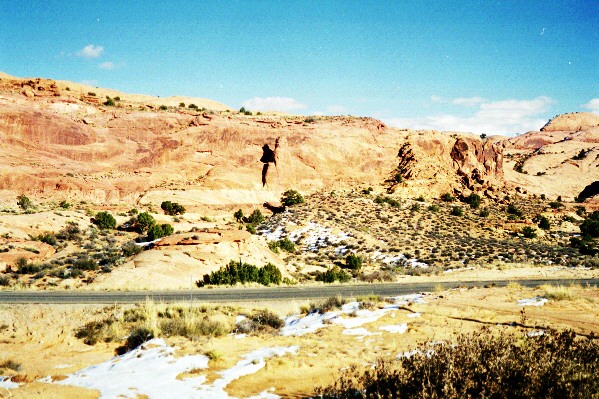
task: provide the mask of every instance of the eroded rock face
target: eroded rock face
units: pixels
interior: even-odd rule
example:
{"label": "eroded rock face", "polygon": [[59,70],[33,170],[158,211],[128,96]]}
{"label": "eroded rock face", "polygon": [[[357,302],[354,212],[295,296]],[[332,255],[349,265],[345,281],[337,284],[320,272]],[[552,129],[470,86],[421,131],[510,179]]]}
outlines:
{"label": "eroded rock face", "polygon": [[416,134],[409,136],[404,144],[400,148],[398,154],[399,161],[397,171],[405,179],[410,181],[404,184],[408,184],[427,186],[435,185],[439,191],[453,191],[459,193],[466,190],[479,192],[488,188],[503,185],[503,151],[501,147],[490,141],[469,135],[450,135],[445,133],[431,132],[425,134]]}

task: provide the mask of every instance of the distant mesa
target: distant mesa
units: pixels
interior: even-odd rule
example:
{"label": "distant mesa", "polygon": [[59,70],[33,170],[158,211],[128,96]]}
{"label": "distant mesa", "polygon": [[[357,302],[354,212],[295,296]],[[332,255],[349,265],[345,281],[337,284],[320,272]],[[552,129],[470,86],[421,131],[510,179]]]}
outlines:
{"label": "distant mesa", "polygon": [[599,115],[586,112],[577,112],[575,113],[569,113],[558,115],[547,122],[540,130],[548,132],[563,131],[575,132],[599,126]]}

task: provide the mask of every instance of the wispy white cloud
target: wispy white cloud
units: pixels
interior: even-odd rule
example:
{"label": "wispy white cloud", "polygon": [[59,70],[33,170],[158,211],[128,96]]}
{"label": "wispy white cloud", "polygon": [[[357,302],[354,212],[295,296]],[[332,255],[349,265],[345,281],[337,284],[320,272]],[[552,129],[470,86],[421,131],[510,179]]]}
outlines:
{"label": "wispy white cloud", "polygon": [[120,68],[125,65],[123,64],[125,63],[116,63],[108,61],[107,62],[103,62],[98,65],[99,68],[106,70],[112,70]]}
{"label": "wispy white cloud", "polygon": [[590,111],[598,115],[599,115],[599,98],[593,98],[595,99],[591,99],[588,103],[582,105],[581,107]]}
{"label": "wispy white cloud", "polygon": [[459,97],[461,98],[456,98],[452,100],[452,103],[458,105],[462,105],[470,107],[473,107],[486,102],[488,101],[484,98],[480,97],[467,97],[469,98]]}
{"label": "wispy white cloud", "polygon": [[247,100],[242,103],[243,106],[251,110],[272,111],[290,111],[294,110],[305,109],[307,106],[299,102],[292,98],[286,97],[268,97],[262,98],[258,97],[254,97],[254,98]]}
{"label": "wispy white cloud", "polygon": [[493,102],[486,102],[479,104],[478,110],[470,116],[465,117],[448,114],[443,114],[412,118],[389,118],[384,120],[390,125],[403,128],[480,133],[510,135],[539,129],[548,121],[540,115],[547,111],[553,100],[545,95],[529,100],[517,100],[513,99]]}
{"label": "wispy white cloud", "polygon": [[105,49],[101,46],[97,46],[92,44],[89,44],[82,49],[78,52],[77,53],[78,56],[89,59],[94,58],[99,58]]}
{"label": "wispy white cloud", "polygon": [[432,95],[430,98],[431,101],[435,103],[439,103],[443,101],[443,97],[442,97],[438,95]]}

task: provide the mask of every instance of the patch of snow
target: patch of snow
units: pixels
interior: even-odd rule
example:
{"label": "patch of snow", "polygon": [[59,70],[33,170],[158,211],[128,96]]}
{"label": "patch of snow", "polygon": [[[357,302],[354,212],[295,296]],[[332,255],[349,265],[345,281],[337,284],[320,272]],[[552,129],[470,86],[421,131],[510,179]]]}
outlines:
{"label": "patch of snow", "polygon": [[347,329],[343,330],[342,334],[346,335],[350,335],[357,336],[361,338],[365,337],[366,336],[377,335],[381,333],[374,333],[369,331],[364,328],[349,328],[351,329]]}
{"label": "patch of snow", "polygon": [[0,376],[0,388],[9,389],[15,389],[19,387],[19,385],[11,380],[11,377],[5,376]]}
{"label": "patch of snow", "polygon": [[414,318],[421,317],[421,313],[417,312],[416,313],[412,313],[407,315],[408,318]]}
{"label": "patch of snow", "polygon": [[[371,310],[365,309],[360,309],[360,302],[350,302],[343,305],[339,311],[333,311],[322,314],[315,312],[302,317],[302,315],[295,315],[287,317],[285,321],[285,325],[281,330],[280,334],[284,336],[299,336],[308,333],[313,333],[322,328],[336,324],[341,325],[347,329],[352,329],[377,320],[385,315],[394,311],[400,307],[412,303],[426,304],[423,294],[410,294],[390,298],[395,303],[387,305],[382,309]],[[352,315],[349,317],[342,317],[349,314]]]}
{"label": "patch of snow", "polygon": [[521,306],[543,306],[548,300],[547,298],[539,297],[533,297],[535,298],[524,299],[518,300],[518,304]]}
{"label": "patch of snow", "polygon": [[[70,375],[65,379],[53,383],[77,386],[100,391],[100,398],[136,398],[140,396],[146,396],[151,399],[164,398],[167,393],[169,397],[186,398],[199,398],[232,399],[223,389],[231,382],[243,376],[254,373],[265,366],[265,357],[281,356],[287,353],[298,353],[298,346],[259,349],[243,356],[241,360],[232,368],[219,372],[220,378],[207,385],[205,376],[177,379],[178,375],[196,369],[206,369],[208,365],[208,357],[201,355],[174,357],[175,348],[169,346],[161,339],[154,339],[127,353],[97,365],[91,366]],[[277,395],[264,391],[253,398],[270,399],[278,398]],[[51,378],[47,377],[39,381],[51,383]]]}
{"label": "patch of snow", "polygon": [[389,332],[402,334],[406,332],[408,328],[408,325],[404,323],[404,324],[391,325],[383,326],[379,327],[379,330],[381,330]]}
{"label": "patch of snow", "polygon": [[246,334],[235,334],[234,337],[234,339],[241,339],[246,338]]}
{"label": "patch of snow", "polygon": [[545,331],[543,330],[532,330],[534,331],[530,331],[525,334],[529,337],[532,337],[541,336],[545,334]]}
{"label": "patch of snow", "polygon": [[73,366],[73,364],[61,364],[63,365],[58,365],[54,367],[57,369],[61,369],[68,368]]}
{"label": "patch of snow", "polygon": [[415,350],[399,353],[396,357],[397,359],[404,358],[409,358],[417,354],[421,353],[421,351],[417,349],[413,349]]}

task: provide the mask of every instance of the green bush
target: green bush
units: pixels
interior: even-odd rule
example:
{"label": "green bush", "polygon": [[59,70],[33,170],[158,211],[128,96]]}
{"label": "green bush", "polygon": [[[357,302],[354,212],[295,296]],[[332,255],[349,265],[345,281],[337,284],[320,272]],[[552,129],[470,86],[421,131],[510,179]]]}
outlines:
{"label": "green bush", "polygon": [[507,213],[516,217],[517,218],[521,218],[523,217],[523,213],[522,210],[512,203],[511,203],[507,205],[506,211]]}
{"label": "green bush", "polygon": [[285,206],[291,206],[297,204],[303,203],[305,202],[304,198],[300,193],[295,190],[286,190],[282,195],[281,199],[281,203]]}
{"label": "green bush", "polygon": [[436,204],[433,204],[428,207],[428,209],[429,211],[434,212],[438,212],[440,210],[440,206]]}
{"label": "green bush", "polygon": [[107,96],[107,102],[106,100],[103,104],[107,106],[115,106],[115,101],[111,98]]}
{"label": "green bush", "polygon": [[354,254],[350,254],[346,256],[345,261],[345,268],[357,271],[361,269],[362,265],[362,259],[363,258],[358,255]]}
{"label": "green bush", "polygon": [[473,193],[466,197],[466,203],[468,203],[469,204],[471,208],[479,208],[480,205],[482,201],[481,197],[477,194]]}
{"label": "green bush", "polygon": [[489,216],[490,214],[490,210],[486,208],[480,210],[479,215],[481,217],[485,217],[485,218]]}
{"label": "green bush", "polygon": [[295,252],[295,245],[293,241],[286,237],[278,241],[278,243],[279,247],[287,252]]}
{"label": "green bush", "polygon": [[61,208],[66,210],[70,208],[71,204],[66,201],[67,200],[62,200],[59,204],[59,205]]}
{"label": "green bush", "polygon": [[545,216],[541,215],[540,215],[538,219],[539,220],[538,225],[538,227],[544,230],[549,230],[550,228],[550,223],[548,219]]}
{"label": "green bush", "polygon": [[154,218],[147,212],[142,212],[137,215],[136,220],[137,226],[140,233],[143,233],[147,231],[153,226],[157,223],[156,222]]}
{"label": "green bush", "polygon": [[164,237],[171,235],[174,231],[173,227],[169,224],[163,224],[159,225],[155,224],[148,229],[148,239],[151,241]]}
{"label": "green bush", "polygon": [[98,212],[93,219],[93,223],[101,229],[114,229],[116,226],[116,221],[114,217],[109,213],[104,211],[100,212]]}
{"label": "green bush", "polygon": [[37,241],[43,242],[49,245],[55,246],[58,242],[57,238],[55,234],[51,232],[46,232],[41,234],[34,238]]}
{"label": "green bush", "polygon": [[169,108],[165,105],[161,105],[159,108],[159,109],[164,111],[168,109]]}
{"label": "green bush", "polygon": [[352,278],[349,274],[337,266],[333,266],[333,267],[323,272],[318,272],[315,277],[316,281],[321,281],[327,283],[332,283],[336,281],[342,282],[347,282]]}
{"label": "green bush", "polygon": [[317,391],[318,397],[327,399],[395,398],[400,399],[417,398],[444,398],[448,399],[469,398],[594,398],[599,392],[599,341],[595,339],[580,338],[572,331],[545,330],[542,336],[520,338],[520,334],[511,334],[506,332],[494,333],[488,328],[471,334],[458,336],[452,344],[421,343],[410,355],[393,360],[379,359],[373,368],[362,369],[354,366],[345,371],[332,386]]}
{"label": "green bush", "polygon": [[198,109],[198,106],[192,103],[193,104],[189,104],[188,107],[190,109]]}
{"label": "green bush", "polygon": [[526,226],[522,228],[520,232],[523,236],[523,237],[531,239],[537,237],[536,229],[530,226]]}
{"label": "green bush", "polygon": [[204,275],[202,280],[197,281],[196,284],[200,287],[207,285],[234,285],[238,283],[256,282],[263,285],[280,284],[282,279],[282,275],[279,269],[270,263],[261,268],[255,266],[241,261],[237,262],[232,259],[227,266],[223,266],[217,271]]}
{"label": "green bush", "polygon": [[386,196],[377,196],[374,200],[375,203],[380,204],[386,203],[393,207],[399,207],[401,203],[397,200],[393,198]]}
{"label": "green bush", "polygon": [[17,204],[21,209],[26,210],[27,210],[32,207],[32,203],[30,199],[24,194],[21,194],[21,195],[17,197]]}
{"label": "green bush", "polygon": [[243,219],[244,215],[242,210],[240,209],[233,214],[233,215],[237,222],[241,222]]}
{"label": "green bush", "polygon": [[123,256],[128,257],[138,254],[143,251],[143,247],[142,247],[138,245],[134,242],[131,241],[126,243],[122,246],[122,250]]}
{"label": "green bush", "polygon": [[59,240],[67,240],[71,241],[80,240],[81,238],[80,233],[81,235],[81,230],[76,222],[69,221],[64,228],[59,231],[56,236]]}
{"label": "green bush", "polygon": [[263,215],[259,209],[255,209],[250,216],[244,219],[245,222],[248,223],[254,227],[258,225],[264,221],[265,219]]}
{"label": "green bush", "polygon": [[173,216],[177,215],[184,214],[186,210],[183,206],[177,203],[174,203],[170,201],[165,201],[161,203],[161,209],[168,215]]}
{"label": "green bush", "polygon": [[453,216],[457,216],[459,217],[463,216],[463,212],[462,208],[458,206],[453,206],[451,212],[449,213]]}
{"label": "green bush", "polygon": [[0,286],[9,286],[10,284],[10,277],[5,275],[0,275]]}
{"label": "green bush", "polygon": [[447,202],[453,202],[455,200],[454,196],[453,196],[449,193],[443,193],[440,198],[442,201]]}
{"label": "green bush", "polygon": [[550,203],[549,201],[549,206],[553,209],[559,209],[564,207],[564,204],[562,202],[558,201],[551,201]]}

